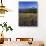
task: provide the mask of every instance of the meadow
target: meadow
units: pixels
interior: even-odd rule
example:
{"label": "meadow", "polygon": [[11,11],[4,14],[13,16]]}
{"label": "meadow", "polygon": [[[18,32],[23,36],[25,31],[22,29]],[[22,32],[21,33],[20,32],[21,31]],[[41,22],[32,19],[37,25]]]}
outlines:
{"label": "meadow", "polygon": [[37,26],[37,13],[19,13],[19,26]]}

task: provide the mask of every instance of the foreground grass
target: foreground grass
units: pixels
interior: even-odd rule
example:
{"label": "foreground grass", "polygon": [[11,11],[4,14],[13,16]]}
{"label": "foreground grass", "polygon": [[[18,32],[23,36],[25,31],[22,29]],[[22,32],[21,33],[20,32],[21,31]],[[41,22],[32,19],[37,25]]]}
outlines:
{"label": "foreground grass", "polygon": [[19,13],[19,26],[37,26],[37,13]]}

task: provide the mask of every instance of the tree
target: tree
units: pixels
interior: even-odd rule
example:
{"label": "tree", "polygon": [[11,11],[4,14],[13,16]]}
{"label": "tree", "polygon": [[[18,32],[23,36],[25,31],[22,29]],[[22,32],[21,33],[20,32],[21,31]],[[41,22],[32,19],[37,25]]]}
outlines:
{"label": "tree", "polygon": [[[13,30],[11,26],[7,26],[7,22],[2,23],[4,24],[0,24],[0,26],[3,28],[1,29],[5,29],[2,27],[5,27],[7,33],[8,30],[9,32],[9,28],[11,32]],[[4,43],[4,39],[3,32],[4,30],[1,32],[0,44],[3,44]]]}

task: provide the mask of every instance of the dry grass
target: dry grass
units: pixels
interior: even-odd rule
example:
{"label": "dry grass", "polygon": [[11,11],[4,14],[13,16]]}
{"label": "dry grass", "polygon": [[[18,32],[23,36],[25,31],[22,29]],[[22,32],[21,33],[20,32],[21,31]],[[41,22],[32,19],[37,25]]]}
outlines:
{"label": "dry grass", "polygon": [[[37,14],[35,13],[19,13],[19,25],[22,26],[37,26]],[[32,21],[33,21],[33,22],[32,23]]]}

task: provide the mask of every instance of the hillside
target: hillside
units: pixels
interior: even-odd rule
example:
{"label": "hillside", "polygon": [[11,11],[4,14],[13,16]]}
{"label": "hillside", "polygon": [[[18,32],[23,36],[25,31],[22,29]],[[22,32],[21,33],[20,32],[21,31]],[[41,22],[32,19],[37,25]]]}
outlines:
{"label": "hillside", "polygon": [[37,13],[37,9],[35,7],[34,9],[30,8],[28,9],[19,9],[19,13]]}

